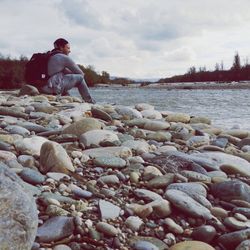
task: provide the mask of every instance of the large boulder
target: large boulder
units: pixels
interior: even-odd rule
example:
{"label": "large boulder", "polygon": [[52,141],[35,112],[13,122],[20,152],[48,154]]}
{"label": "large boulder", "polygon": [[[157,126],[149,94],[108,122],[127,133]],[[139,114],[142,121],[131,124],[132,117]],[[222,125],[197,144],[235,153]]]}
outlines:
{"label": "large boulder", "polygon": [[33,243],[35,239],[38,222],[37,209],[36,204],[29,190],[25,189],[25,186],[22,180],[14,173],[9,170],[4,164],[0,164],[0,200],[3,202],[0,202],[0,249],[31,249]]}
{"label": "large boulder", "polygon": [[49,141],[43,144],[41,148],[40,155],[40,170],[42,173],[53,172],[61,172],[63,173],[74,172],[75,170],[71,160],[66,151],[61,145],[55,142]]}

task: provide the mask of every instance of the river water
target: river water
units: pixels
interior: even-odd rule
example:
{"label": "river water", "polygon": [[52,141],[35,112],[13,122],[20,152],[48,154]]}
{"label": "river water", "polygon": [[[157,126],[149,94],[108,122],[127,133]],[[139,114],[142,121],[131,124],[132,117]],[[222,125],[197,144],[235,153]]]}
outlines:
{"label": "river water", "polygon": [[[185,113],[196,116],[204,116],[209,118],[212,120],[212,124],[220,127],[229,129],[232,128],[250,129],[250,89],[218,90],[171,90],[152,88],[110,87],[97,87],[89,89],[97,103],[114,103],[124,105],[133,106],[138,103],[148,103],[154,106],[156,110],[164,110]],[[76,89],[71,94],[78,95]]]}

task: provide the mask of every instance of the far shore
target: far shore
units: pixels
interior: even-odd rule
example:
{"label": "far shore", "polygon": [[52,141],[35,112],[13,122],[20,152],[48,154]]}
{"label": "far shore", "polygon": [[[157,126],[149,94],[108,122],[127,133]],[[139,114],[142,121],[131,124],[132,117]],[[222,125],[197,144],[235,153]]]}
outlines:
{"label": "far shore", "polygon": [[[138,83],[126,85],[125,87],[136,88],[154,88],[165,89],[169,90],[176,89],[188,90],[197,89],[205,90],[210,89],[222,89],[220,90],[227,89],[250,89],[250,82],[232,82],[228,83],[208,82],[186,82],[184,83],[154,83],[146,84]],[[115,87],[120,88],[124,87],[124,86],[117,84],[98,84],[94,86],[97,87]]]}

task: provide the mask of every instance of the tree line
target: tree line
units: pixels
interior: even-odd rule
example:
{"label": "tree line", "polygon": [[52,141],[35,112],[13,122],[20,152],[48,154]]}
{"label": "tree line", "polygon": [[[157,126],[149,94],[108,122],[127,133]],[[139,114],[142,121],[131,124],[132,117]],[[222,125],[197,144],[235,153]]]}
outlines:
{"label": "tree line", "polygon": [[214,71],[207,71],[205,66],[201,67],[197,70],[194,66],[189,68],[187,72],[188,73],[186,73],[182,75],[178,75],[171,77],[167,78],[163,78],[158,81],[160,83],[184,82],[211,82],[209,81],[218,82],[228,82],[237,81],[235,82],[250,80],[250,66],[248,63],[248,59],[246,59],[244,64],[242,67],[239,55],[237,51],[234,57],[233,62],[233,63],[230,69],[228,70],[224,70],[223,60],[220,64],[216,62]]}
{"label": "tree line", "polygon": [[[4,56],[0,54],[0,89],[10,89],[19,88],[25,84],[24,74],[25,70],[25,66],[28,61],[28,57],[22,56],[18,59],[14,58],[14,59],[9,56]],[[126,85],[134,82],[135,81],[125,78],[118,78],[111,79],[109,72],[103,71],[100,73],[96,72],[93,66],[88,66],[78,65],[85,75],[85,79],[89,87],[91,87],[98,83],[109,84],[119,84]]]}

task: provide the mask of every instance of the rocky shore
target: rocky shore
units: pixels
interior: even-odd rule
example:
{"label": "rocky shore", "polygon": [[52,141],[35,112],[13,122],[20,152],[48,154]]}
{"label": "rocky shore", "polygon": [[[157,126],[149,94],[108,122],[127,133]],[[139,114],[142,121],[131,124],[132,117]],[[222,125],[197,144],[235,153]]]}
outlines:
{"label": "rocky shore", "polygon": [[0,249],[31,249],[76,250],[87,249],[184,250],[188,249],[197,250],[245,250],[250,248],[250,131],[236,129],[226,130],[214,127],[207,117],[194,117],[187,114],[155,110],[151,104],[139,103],[130,107],[110,104],[94,104],[83,103],[78,97],[42,95],[33,86],[24,86],[19,92],[0,91],[0,201]]}

